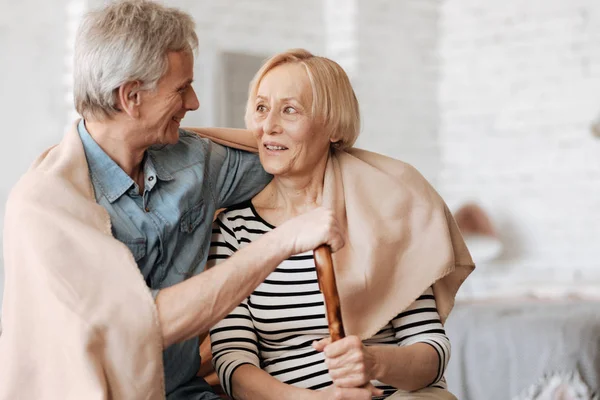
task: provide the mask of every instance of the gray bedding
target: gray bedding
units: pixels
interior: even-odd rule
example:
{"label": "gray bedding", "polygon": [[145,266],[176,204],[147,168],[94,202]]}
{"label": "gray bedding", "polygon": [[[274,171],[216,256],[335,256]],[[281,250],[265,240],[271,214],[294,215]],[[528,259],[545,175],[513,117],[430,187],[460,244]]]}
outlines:
{"label": "gray bedding", "polygon": [[556,302],[513,301],[505,304],[489,303],[457,305],[446,323],[446,331],[452,343],[452,355],[446,375],[450,390],[461,400],[509,400],[522,393],[546,375],[558,372],[578,372],[586,384],[596,392],[600,387],[600,302],[568,301]]}

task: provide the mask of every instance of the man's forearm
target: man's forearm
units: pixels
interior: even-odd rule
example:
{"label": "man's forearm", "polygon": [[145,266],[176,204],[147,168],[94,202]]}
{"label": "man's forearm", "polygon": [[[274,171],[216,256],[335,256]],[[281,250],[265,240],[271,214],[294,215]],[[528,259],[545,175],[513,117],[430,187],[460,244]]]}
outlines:
{"label": "man's forearm", "polygon": [[228,259],[215,267],[174,286],[161,290],[156,298],[156,302],[163,338],[163,347],[194,337],[206,331],[214,324],[222,319],[256,288],[277,266],[290,255],[289,251],[276,233],[271,231],[244,248],[239,250]]}
{"label": "man's forearm", "polygon": [[416,343],[411,345],[402,347],[382,346],[367,346],[368,351],[375,356],[376,361],[376,365],[374,373],[374,379],[402,390],[411,391],[422,389],[433,382],[437,375],[439,363],[438,357],[436,351],[429,345],[425,343]]}

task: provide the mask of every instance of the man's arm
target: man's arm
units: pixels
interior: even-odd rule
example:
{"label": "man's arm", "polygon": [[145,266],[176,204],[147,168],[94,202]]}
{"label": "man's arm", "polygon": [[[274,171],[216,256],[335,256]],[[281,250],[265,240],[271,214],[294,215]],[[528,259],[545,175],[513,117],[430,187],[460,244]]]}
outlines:
{"label": "man's arm", "polygon": [[204,332],[224,317],[255,289],[282,261],[292,255],[311,250],[326,242],[335,251],[344,245],[340,230],[330,210],[319,208],[288,221],[277,228],[267,233],[234,254],[216,268],[210,269],[185,281],[160,291],[156,299],[156,303],[163,336],[163,344],[165,348],[174,343],[188,339]]}
{"label": "man's arm", "polygon": [[212,189],[214,194],[217,208],[227,207],[242,202],[251,198],[263,189],[271,180],[273,177],[265,172],[260,162],[259,157],[255,154],[244,151],[222,146],[216,143],[210,142],[209,152],[211,158],[210,173]]}
{"label": "man's arm", "polygon": [[219,266],[204,272],[174,286],[161,290],[156,298],[156,302],[163,335],[163,344],[165,348],[174,343],[188,339],[208,330],[213,325],[224,317],[236,305],[251,293],[281,261],[288,257],[289,252],[287,244],[275,233],[269,232],[256,241],[252,245],[240,250]]}

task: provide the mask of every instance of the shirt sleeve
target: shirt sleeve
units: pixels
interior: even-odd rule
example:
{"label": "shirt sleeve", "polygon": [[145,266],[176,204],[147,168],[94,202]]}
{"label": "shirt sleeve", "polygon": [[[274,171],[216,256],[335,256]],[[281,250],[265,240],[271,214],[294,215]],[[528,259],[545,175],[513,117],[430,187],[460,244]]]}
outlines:
{"label": "shirt sleeve", "polygon": [[264,188],[273,177],[266,173],[260,163],[259,157],[255,154],[231,148],[217,144],[213,142],[209,142],[209,152],[211,160],[211,167],[210,176],[216,203],[218,208],[222,208],[243,202],[251,198]]}
{"label": "shirt sleeve", "polygon": [[[232,377],[235,370],[241,365],[250,364],[260,368],[260,362],[257,337],[246,299],[228,315],[210,330],[211,347],[213,358],[212,362],[223,388],[232,397]],[[214,223],[212,233],[211,246],[207,266],[211,268],[228,258],[239,248],[239,244],[232,229],[227,226],[225,216],[221,215]]]}
{"label": "shirt sleeve", "polygon": [[210,330],[211,346],[213,358],[213,365],[223,387],[229,396],[233,396],[232,391],[232,378],[233,374],[238,367],[245,364],[249,364],[260,368],[260,362],[257,337],[253,323],[251,318],[246,299],[227,316]]}
{"label": "shirt sleeve", "polygon": [[430,386],[438,382],[443,378],[450,356],[450,342],[446,334],[438,313],[432,288],[430,287],[407,309],[392,320],[392,325],[394,329],[396,338],[398,339],[400,346],[407,346],[416,343],[425,343],[433,347],[437,354],[439,363],[436,377]]}

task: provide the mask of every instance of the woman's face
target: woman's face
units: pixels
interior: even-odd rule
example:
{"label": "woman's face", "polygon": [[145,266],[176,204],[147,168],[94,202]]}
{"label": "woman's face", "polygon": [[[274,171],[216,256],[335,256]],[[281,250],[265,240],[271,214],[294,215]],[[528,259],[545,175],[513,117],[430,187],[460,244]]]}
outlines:
{"label": "woman's face", "polygon": [[304,176],[312,174],[315,166],[327,158],[330,142],[327,134],[314,123],[311,113],[312,103],[312,89],[308,75],[304,67],[300,64],[284,64],[273,69],[264,76],[258,88],[257,95],[249,121],[250,127],[258,142],[259,154],[262,165],[267,172],[276,176]]}

